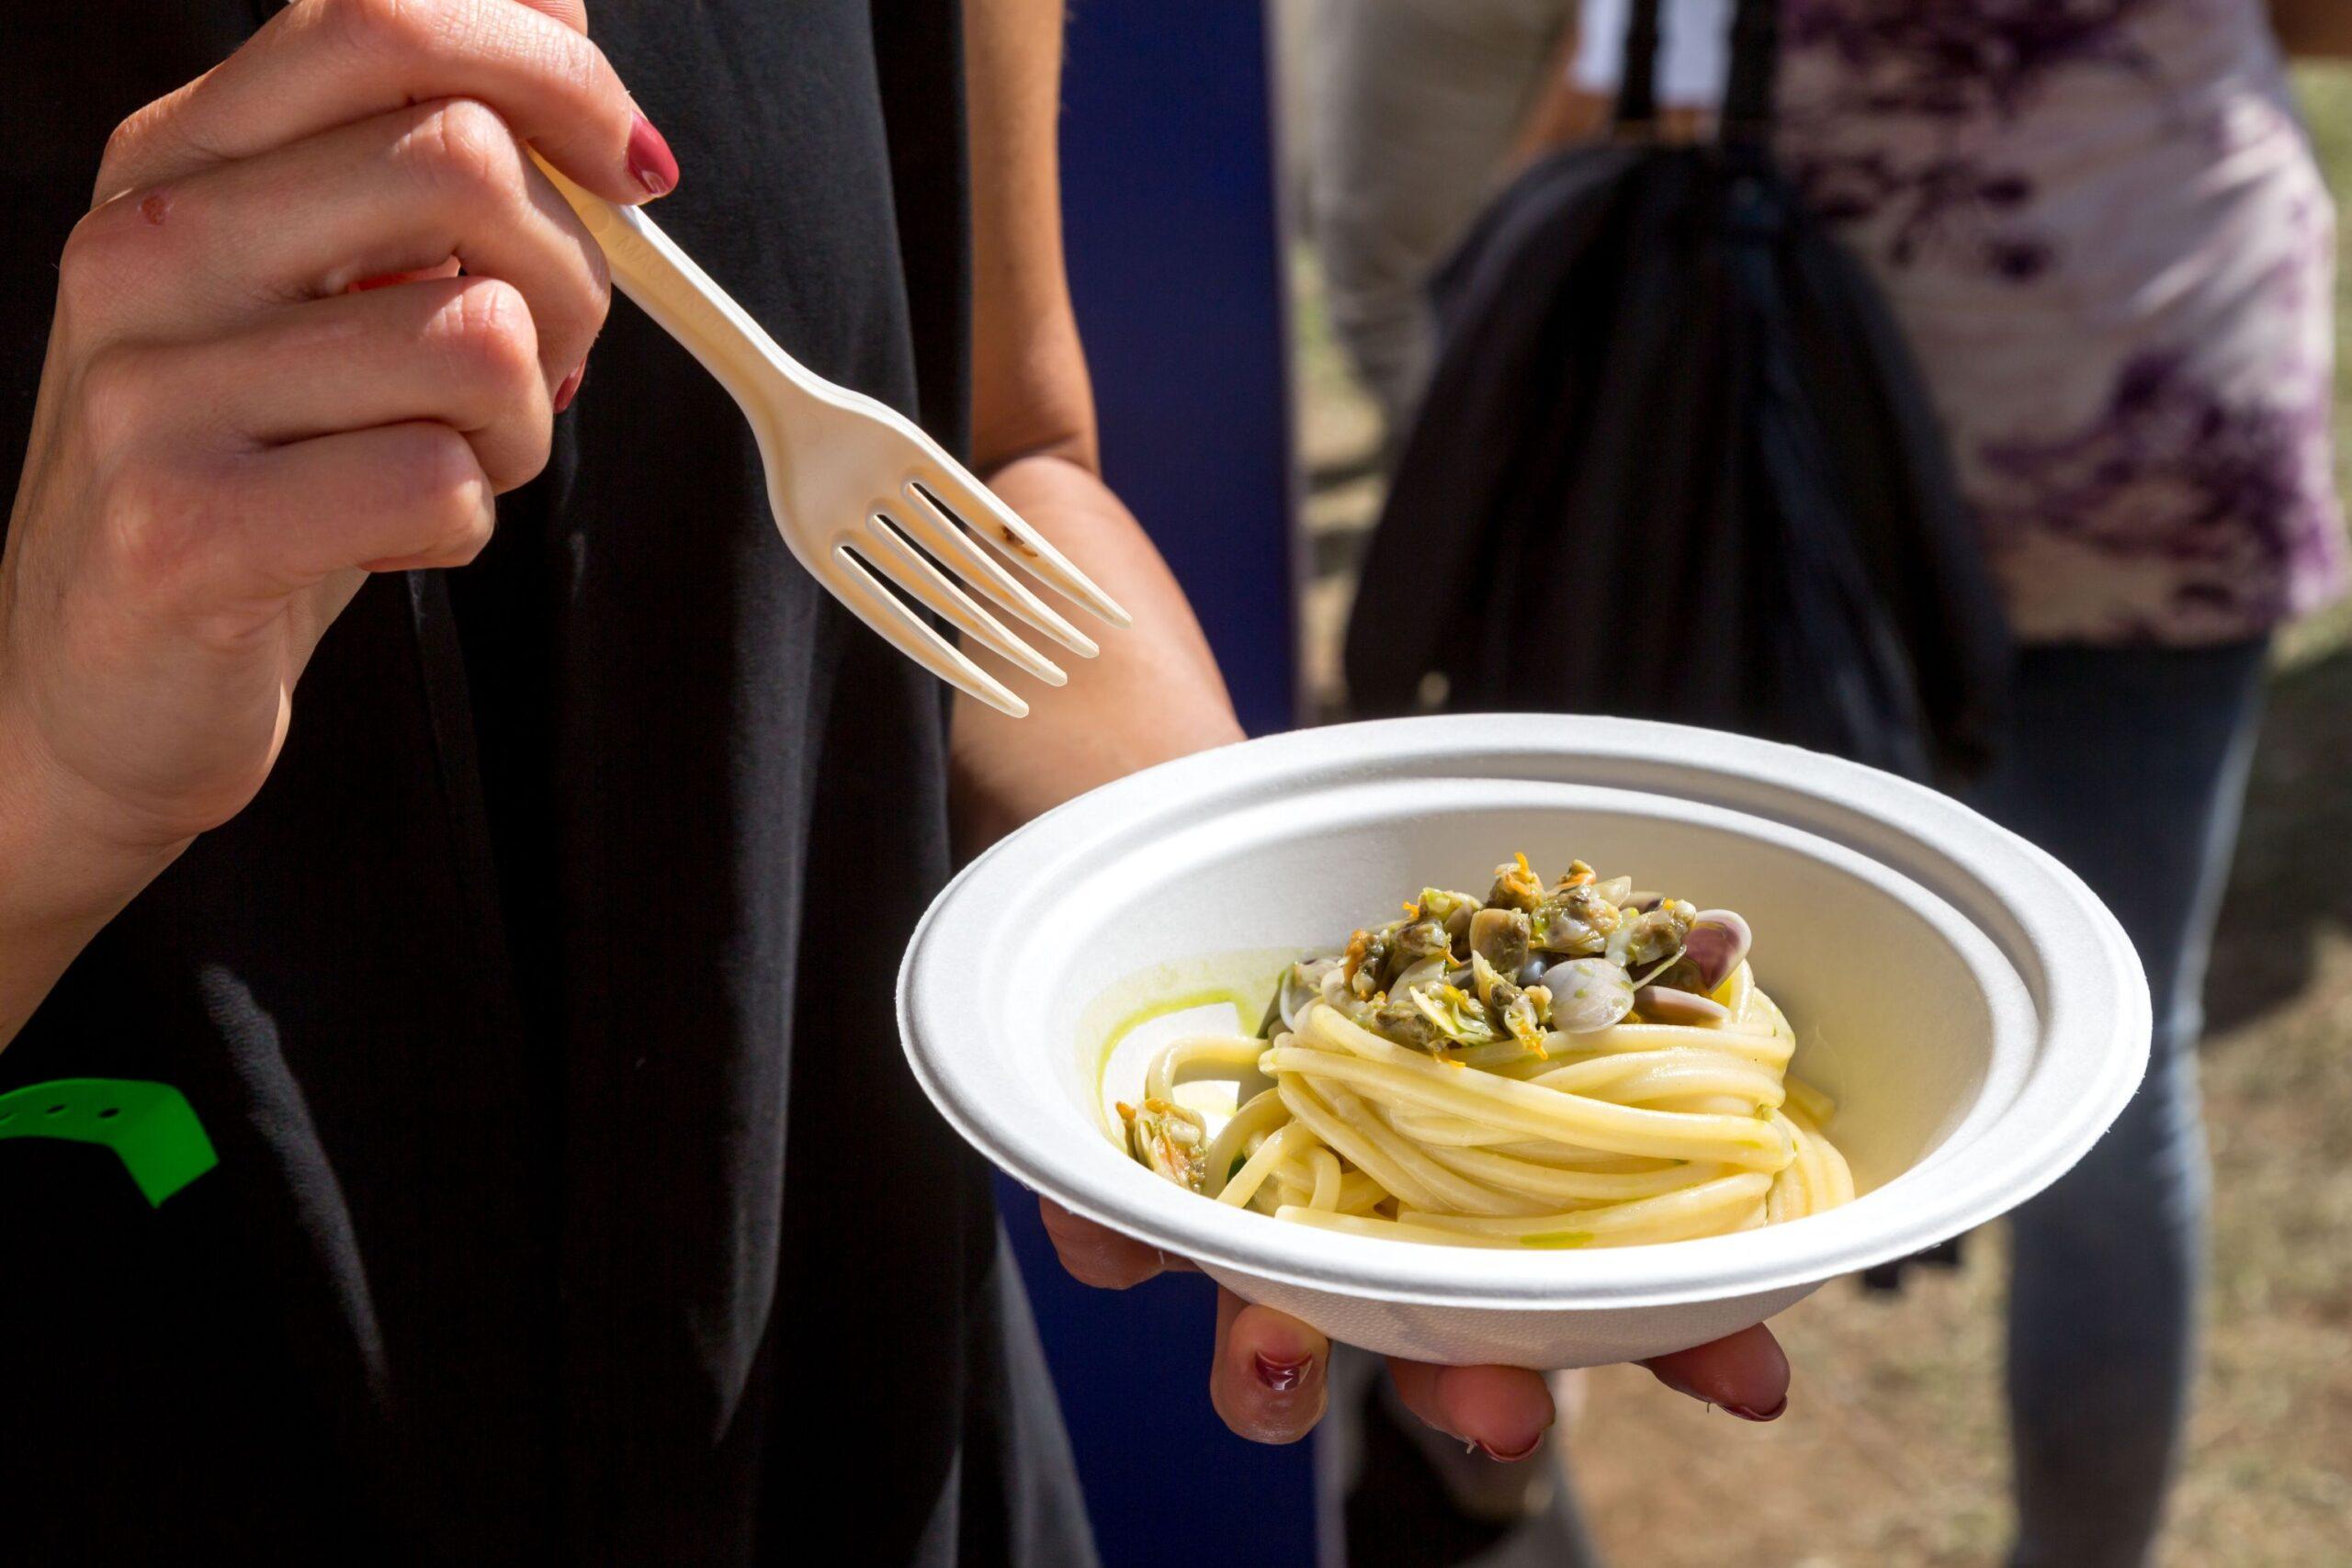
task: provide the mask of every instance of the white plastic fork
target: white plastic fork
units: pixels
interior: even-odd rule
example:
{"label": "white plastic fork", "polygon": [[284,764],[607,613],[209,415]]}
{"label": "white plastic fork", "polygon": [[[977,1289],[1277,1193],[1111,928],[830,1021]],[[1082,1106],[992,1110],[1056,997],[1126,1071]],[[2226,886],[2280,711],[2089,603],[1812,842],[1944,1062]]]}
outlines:
{"label": "white plastic fork", "polygon": [[616,285],[703,365],[739,404],[758,440],[775,526],[795,557],[849,610],[906,656],[953,686],[1013,717],[1026,716],[1028,704],[944,637],[892,587],[1026,673],[1058,687],[1068,676],[959,586],[958,579],[1073,653],[1091,658],[1098,647],[1005,567],[1011,562],[1116,628],[1132,625],[1128,614],[910,421],[877,400],[829,382],[796,361],[642,211],[607,202],[569,181],[534,153],[534,159],[605,250]]}

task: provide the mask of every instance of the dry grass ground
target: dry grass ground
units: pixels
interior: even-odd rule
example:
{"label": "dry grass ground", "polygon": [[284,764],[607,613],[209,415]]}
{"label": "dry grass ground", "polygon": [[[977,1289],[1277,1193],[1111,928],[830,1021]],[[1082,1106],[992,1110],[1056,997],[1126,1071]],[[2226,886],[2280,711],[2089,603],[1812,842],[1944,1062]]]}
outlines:
{"label": "dry grass ground", "polygon": [[[2285,648],[2217,958],[2204,1066],[2217,1177],[2216,1251],[2207,1365],[2165,1561],[2175,1568],[2322,1568],[2352,1563],[2352,610],[2300,627]],[[1663,1398],[1639,1371],[1598,1372],[1573,1445],[1590,1517],[1614,1562],[1631,1568],[1874,1568],[1996,1562],[2009,1528],[1998,1376],[2003,1259],[1998,1235],[1975,1237],[1963,1269],[1926,1274],[1891,1303],[1837,1283],[1780,1320],[1800,1375],[1789,1416],[1760,1429]],[[1363,463],[1373,423],[1322,337],[1310,262],[1301,261],[1301,426],[1315,479],[1308,513],[1320,568],[1306,604],[1307,664],[1322,689],[1333,685],[1355,547],[1378,500]],[[2340,197],[2352,197],[2352,75],[2312,75],[2304,83],[2313,121]]]}

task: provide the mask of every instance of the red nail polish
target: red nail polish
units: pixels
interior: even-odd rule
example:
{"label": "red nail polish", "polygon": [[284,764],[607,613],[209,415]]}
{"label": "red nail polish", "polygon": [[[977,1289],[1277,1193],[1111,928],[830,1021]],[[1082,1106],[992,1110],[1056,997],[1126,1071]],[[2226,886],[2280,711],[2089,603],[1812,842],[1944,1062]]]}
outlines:
{"label": "red nail polish", "polygon": [[1779,1401],[1768,1410],[1758,1411],[1746,1405],[1726,1403],[1722,1407],[1729,1413],[1747,1421],[1761,1423],[1776,1420],[1785,1412],[1789,1401],[1785,1393]]}
{"label": "red nail polish", "polygon": [[627,165],[631,175],[652,198],[666,195],[679,184],[680,168],[664,138],[642,114],[634,116],[627,147]]}
{"label": "red nail polish", "polygon": [[1540,1431],[1535,1437],[1528,1441],[1525,1446],[1514,1451],[1500,1450],[1480,1439],[1476,1446],[1490,1460],[1506,1463],[1522,1461],[1533,1454],[1542,1445],[1543,1435]]}
{"label": "red nail polish", "polygon": [[1269,1390],[1275,1393],[1288,1393],[1295,1390],[1304,1384],[1314,1365],[1312,1356],[1294,1361],[1278,1360],[1260,1351],[1254,1357],[1254,1369],[1259,1381]]}
{"label": "red nail polish", "polygon": [[560,384],[552,397],[552,411],[560,414],[571,404],[584,378],[585,358]]}

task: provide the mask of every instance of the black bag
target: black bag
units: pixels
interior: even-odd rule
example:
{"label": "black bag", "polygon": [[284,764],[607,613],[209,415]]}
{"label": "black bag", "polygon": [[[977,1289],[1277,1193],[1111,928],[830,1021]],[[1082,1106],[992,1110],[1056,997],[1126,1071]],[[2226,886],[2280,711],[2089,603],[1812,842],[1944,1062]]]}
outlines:
{"label": "black bag", "polygon": [[1657,0],[1635,0],[1613,141],[1564,151],[1532,168],[1501,195],[1438,276],[1439,358],[1366,559],[1344,655],[1351,705],[1363,716],[1428,709],[1598,712],[1676,720],[1789,740],[1917,777],[1969,772],[1990,750],[2007,677],[2008,637],[1980,546],[1951,478],[1939,432],[1895,325],[1859,265],[1808,215],[1768,151],[1778,25],[1774,0],[1740,0],[1721,135],[1709,145],[1666,145],[1654,135]]}

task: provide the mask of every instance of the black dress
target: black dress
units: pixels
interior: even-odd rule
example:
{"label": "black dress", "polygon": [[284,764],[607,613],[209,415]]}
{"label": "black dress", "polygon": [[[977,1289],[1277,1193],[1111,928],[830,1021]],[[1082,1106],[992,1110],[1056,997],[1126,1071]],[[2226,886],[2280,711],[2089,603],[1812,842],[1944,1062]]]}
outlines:
{"label": "black dress", "polygon": [[[502,502],[498,537],[473,569],[375,579],[327,637],[300,691],[286,755],[253,807],[197,844],[95,942],[0,1061],[0,1090],[69,1075],[161,1079],[188,1095],[221,1154],[220,1168],[152,1212],[103,1150],[41,1140],[0,1142],[0,1509],[9,1562],[1087,1562],[1091,1558],[1065,1440],[981,1166],[929,1110],[902,1064],[890,1001],[902,942],[947,869],[941,692],[826,599],[774,534],[753,445],[725,394],[629,305],[617,301],[544,478]],[[955,437],[964,427],[968,299],[955,0],[605,0],[594,34],[681,157],[685,178],[659,218],[797,355]],[[90,0],[67,28],[16,31],[0,61],[0,96],[17,143],[0,177],[16,226],[0,297],[0,446],[22,452],[54,288],[54,262],[115,120],[232,51],[271,0]]]}

